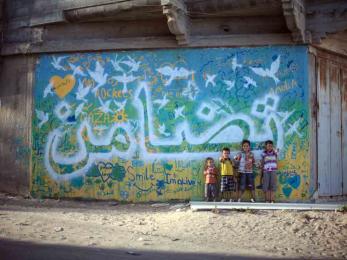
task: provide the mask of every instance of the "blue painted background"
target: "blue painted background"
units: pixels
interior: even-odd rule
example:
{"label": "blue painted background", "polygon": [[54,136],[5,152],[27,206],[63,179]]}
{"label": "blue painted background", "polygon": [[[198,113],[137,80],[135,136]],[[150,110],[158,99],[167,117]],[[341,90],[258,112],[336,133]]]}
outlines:
{"label": "blue painted background", "polygon": [[[308,198],[309,176],[308,87],[307,80],[307,48],[303,46],[284,46],[280,47],[195,49],[135,51],[41,55],[36,71],[36,82],[34,90],[35,115],[33,119],[33,151],[32,192],[33,196],[62,197],[77,197],[139,201],[202,198],[203,194],[202,162],[208,155],[217,158],[223,146],[229,146],[234,154],[240,149],[240,141],[245,138],[250,139],[255,154],[260,155],[265,139],[273,139],[280,152],[279,188],[276,195],[279,200],[300,200]],[[263,194],[258,190],[258,197]]]}

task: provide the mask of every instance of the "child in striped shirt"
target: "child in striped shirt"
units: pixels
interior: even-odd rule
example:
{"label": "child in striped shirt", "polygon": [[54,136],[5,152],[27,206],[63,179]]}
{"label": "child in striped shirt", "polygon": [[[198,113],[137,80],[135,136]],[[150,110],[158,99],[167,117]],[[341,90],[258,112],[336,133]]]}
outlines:
{"label": "child in striped shirt", "polygon": [[276,190],[277,178],[276,173],[277,175],[277,161],[278,149],[276,152],[273,148],[273,143],[270,139],[265,142],[265,151],[262,153],[261,158],[262,179],[263,185],[263,190],[265,194],[265,201],[273,203],[274,201],[275,194]]}

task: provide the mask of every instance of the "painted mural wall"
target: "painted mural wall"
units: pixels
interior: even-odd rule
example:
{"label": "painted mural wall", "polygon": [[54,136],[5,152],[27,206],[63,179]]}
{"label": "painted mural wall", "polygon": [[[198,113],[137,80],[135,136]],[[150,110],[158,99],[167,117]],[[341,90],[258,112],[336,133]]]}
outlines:
{"label": "painted mural wall", "polygon": [[[241,139],[249,139],[252,143],[252,148],[258,159],[265,140],[272,139],[280,151],[277,199],[283,201],[301,201],[309,198],[309,126],[307,67],[307,48],[303,46],[282,46],[278,47],[191,49],[109,52],[44,55],[39,58],[36,70],[36,82],[34,90],[33,147],[31,190],[34,197],[75,197],[119,200],[124,201],[163,201],[173,199],[202,199],[204,186],[203,171],[203,160],[210,155],[217,160],[223,147],[228,146],[234,154],[239,151]],[[256,185],[259,185],[259,173],[256,169]],[[262,191],[257,188],[257,197],[263,197]]]}

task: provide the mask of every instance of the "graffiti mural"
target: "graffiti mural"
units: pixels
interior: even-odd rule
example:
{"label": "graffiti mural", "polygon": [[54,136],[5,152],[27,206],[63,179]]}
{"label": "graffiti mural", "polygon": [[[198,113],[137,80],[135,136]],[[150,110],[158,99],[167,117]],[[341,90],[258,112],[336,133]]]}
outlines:
{"label": "graffiti mural", "polygon": [[279,185],[277,195],[280,200],[300,200],[308,198],[309,174],[308,94],[307,73],[307,47],[276,47],[160,50],[154,51],[132,51],[46,55],[41,56],[37,66],[34,93],[32,194],[36,196],[59,197],[76,197],[133,201],[163,201],[171,199],[200,199],[203,195],[202,161],[209,156],[217,159],[222,148],[228,146],[234,154],[239,150],[242,139],[250,139],[255,155],[259,156],[265,140],[272,139],[280,151]]}

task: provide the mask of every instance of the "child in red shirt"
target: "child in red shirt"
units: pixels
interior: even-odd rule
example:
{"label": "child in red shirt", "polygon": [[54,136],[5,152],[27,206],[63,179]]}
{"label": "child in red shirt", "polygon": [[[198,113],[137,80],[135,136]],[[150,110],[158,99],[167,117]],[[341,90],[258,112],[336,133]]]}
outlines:
{"label": "child in red shirt", "polygon": [[205,180],[205,200],[208,201],[212,201],[210,200],[216,201],[217,195],[217,169],[215,166],[213,158],[209,157],[205,160],[204,172]]}

